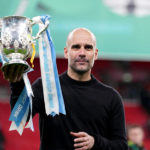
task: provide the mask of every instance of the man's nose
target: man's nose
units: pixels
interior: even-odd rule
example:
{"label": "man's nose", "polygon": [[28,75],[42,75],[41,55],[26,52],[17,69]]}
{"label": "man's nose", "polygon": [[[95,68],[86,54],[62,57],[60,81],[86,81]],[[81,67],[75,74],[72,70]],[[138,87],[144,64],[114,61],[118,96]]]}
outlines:
{"label": "man's nose", "polygon": [[85,55],[85,51],[84,47],[81,47],[79,53],[79,55],[83,55],[81,56]]}

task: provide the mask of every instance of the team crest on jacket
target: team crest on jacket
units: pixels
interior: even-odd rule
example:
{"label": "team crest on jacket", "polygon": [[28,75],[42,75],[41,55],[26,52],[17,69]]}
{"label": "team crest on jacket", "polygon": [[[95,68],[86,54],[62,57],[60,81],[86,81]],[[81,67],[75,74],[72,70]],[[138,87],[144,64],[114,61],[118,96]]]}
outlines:
{"label": "team crest on jacket", "polygon": [[132,15],[134,15],[138,17],[142,17],[145,16],[150,15],[150,0],[102,0],[105,5],[109,8],[110,8],[112,12],[116,13],[123,16]]}

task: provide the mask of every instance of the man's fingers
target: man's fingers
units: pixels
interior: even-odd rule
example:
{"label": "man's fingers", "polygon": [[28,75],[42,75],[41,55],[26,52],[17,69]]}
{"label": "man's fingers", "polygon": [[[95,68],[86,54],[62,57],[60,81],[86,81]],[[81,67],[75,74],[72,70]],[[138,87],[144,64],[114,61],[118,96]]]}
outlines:
{"label": "man's fingers", "polygon": [[11,65],[5,66],[3,72],[4,78],[9,81],[12,82],[16,82],[21,80],[22,78],[22,77],[24,70],[24,66],[19,64],[13,64]]}
{"label": "man's fingers", "polygon": [[89,135],[88,133],[84,132],[80,132],[76,133],[74,132],[70,132],[70,133],[74,138],[75,136],[74,143],[75,150],[89,150],[93,147],[94,143],[94,137]]}
{"label": "man's fingers", "polygon": [[3,75],[6,80],[8,80],[9,76],[9,67],[4,67],[3,70]]}
{"label": "man's fingers", "polygon": [[15,82],[20,81],[22,77],[24,70],[24,66],[23,65],[19,65],[19,64],[15,66],[15,68],[12,80],[10,81]]}
{"label": "man's fingers", "polygon": [[24,66],[22,65],[20,65],[17,70],[17,73],[15,82],[18,81],[19,81],[23,78],[22,77],[24,70]]}
{"label": "man's fingers", "polygon": [[75,137],[77,137],[78,134],[74,132],[70,132],[71,135]]}
{"label": "man's fingers", "polygon": [[16,76],[15,75],[17,71],[16,68],[17,70],[18,65],[14,64],[13,64],[9,66],[8,78],[10,82],[13,82],[15,80]]}
{"label": "man's fingers", "polygon": [[71,132],[70,133],[71,135],[75,137],[80,137],[87,136],[87,133],[83,132],[77,132],[79,133]]}
{"label": "man's fingers", "polygon": [[89,140],[88,137],[81,137],[79,138],[75,138],[74,141],[75,143],[84,142]]}
{"label": "man's fingers", "polygon": [[84,132],[80,132],[76,133],[74,132],[70,132],[71,135],[77,138],[74,139],[74,144],[75,150],[87,150],[88,148],[89,141],[88,134]]}
{"label": "man's fingers", "polygon": [[76,143],[74,145],[75,148],[80,148],[88,145],[88,144],[87,140],[86,142]]}

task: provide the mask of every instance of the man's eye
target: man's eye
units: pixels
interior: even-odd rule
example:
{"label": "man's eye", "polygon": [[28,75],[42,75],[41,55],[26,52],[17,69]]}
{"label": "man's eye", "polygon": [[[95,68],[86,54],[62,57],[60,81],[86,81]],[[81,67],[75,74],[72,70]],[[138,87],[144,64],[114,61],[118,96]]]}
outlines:
{"label": "man's eye", "polygon": [[93,46],[91,45],[85,45],[85,49],[93,49]]}
{"label": "man's eye", "polygon": [[72,45],[72,47],[70,48],[75,49],[80,49],[80,45]]}

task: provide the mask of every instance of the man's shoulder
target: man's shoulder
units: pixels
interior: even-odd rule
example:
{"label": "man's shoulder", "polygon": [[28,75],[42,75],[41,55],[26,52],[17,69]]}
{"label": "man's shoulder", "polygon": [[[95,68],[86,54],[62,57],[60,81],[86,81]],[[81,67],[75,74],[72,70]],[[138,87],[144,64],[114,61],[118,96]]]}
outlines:
{"label": "man's shoulder", "polygon": [[116,92],[115,93],[117,92],[115,88],[109,85],[104,83],[99,80],[97,80],[97,86],[98,86],[102,89],[100,90],[105,90],[109,92],[114,92],[112,93]]}
{"label": "man's shoulder", "polygon": [[67,73],[66,71],[60,74],[59,75],[59,79],[61,79],[65,77]]}
{"label": "man's shoulder", "polygon": [[38,77],[33,83],[32,85],[35,86],[42,85],[42,78],[40,77]]}
{"label": "man's shoulder", "polygon": [[104,92],[110,97],[118,97],[120,99],[121,98],[122,99],[120,94],[115,88],[111,86],[101,82],[102,81],[97,80],[97,86],[96,84],[97,88],[98,89]]}

